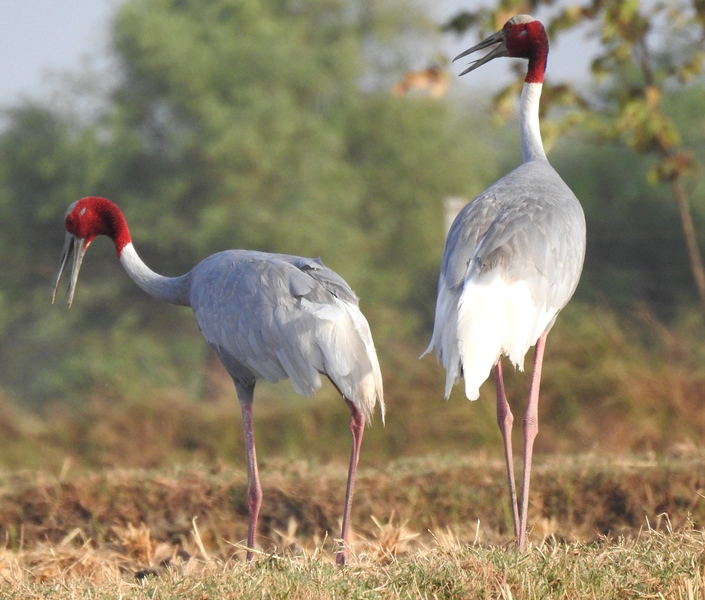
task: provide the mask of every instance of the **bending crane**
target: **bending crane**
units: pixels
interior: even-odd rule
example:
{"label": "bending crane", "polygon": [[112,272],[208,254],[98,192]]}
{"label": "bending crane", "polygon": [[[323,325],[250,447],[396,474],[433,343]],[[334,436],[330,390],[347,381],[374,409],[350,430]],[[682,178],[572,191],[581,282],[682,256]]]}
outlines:
{"label": "bending crane", "polygon": [[115,204],[104,198],[88,197],[71,204],[65,217],[66,239],[52,297],[53,303],[65,266],[73,253],[73,260],[68,293],[68,307],[72,303],[81,263],[89,246],[98,235],[106,235],[113,240],[121,265],[136,284],[151,296],[163,301],[192,308],[201,331],[233,379],[242,410],[248,477],[247,502],[249,513],[246,559],[252,560],[262,493],[258,474],[252,416],[255,382],[260,379],[276,382],[289,377],[297,393],[311,397],[321,386],[320,374],[327,376],[343,397],[351,412],[350,425],[353,440],[342,524],[342,544],[336,558],[339,565],[345,563],[348,555],[350,514],[357,466],[365,423],[370,420],[378,402],[384,419],[385,411],[381,373],[368,323],[358,307],[358,299],[344,280],[320,261],[293,256],[242,250],[230,250],[209,256],[182,277],[166,277],[156,274],[144,264],[135,251],[124,215]]}

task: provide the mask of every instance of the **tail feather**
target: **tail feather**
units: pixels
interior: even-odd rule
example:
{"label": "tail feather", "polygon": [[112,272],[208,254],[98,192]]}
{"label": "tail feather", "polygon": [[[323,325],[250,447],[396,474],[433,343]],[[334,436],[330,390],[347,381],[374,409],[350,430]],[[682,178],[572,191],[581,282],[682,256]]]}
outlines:
{"label": "tail feather", "polygon": [[459,381],[461,374],[460,348],[458,343],[457,330],[457,320],[456,316],[459,294],[457,290],[449,288],[446,284],[442,274],[439,283],[439,293],[436,307],[434,329],[429,346],[421,356],[422,357],[434,350],[437,361],[443,366],[446,371],[445,398],[449,397],[453,386]]}
{"label": "tail feather", "polygon": [[424,354],[434,348],[437,357],[446,370],[445,398],[462,375],[464,379],[466,397],[471,400],[479,398],[480,387],[490,375],[492,368],[504,353],[518,369],[522,371],[525,355],[551,323],[556,311],[547,306],[537,306],[525,282],[508,282],[498,274],[491,274],[480,279],[466,280],[459,291],[453,291],[440,282],[435,324],[431,343]]}
{"label": "tail feather", "polygon": [[325,309],[325,326],[319,327],[316,341],[323,356],[322,371],[326,373],[343,395],[360,409],[368,422],[372,420],[375,406],[379,404],[383,423],[384,423],[386,408],[384,402],[382,377],[380,368],[368,322],[357,306],[347,302],[339,300],[333,311],[329,305]]}

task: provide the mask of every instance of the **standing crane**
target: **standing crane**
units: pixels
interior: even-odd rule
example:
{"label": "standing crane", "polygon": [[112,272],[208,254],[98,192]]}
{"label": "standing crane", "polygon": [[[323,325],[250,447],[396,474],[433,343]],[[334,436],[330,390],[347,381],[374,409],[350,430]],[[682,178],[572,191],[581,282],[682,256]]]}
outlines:
{"label": "standing crane", "polygon": [[359,308],[357,296],[340,276],[317,260],[294,256],[243,250],[230,250],[211,255],[181,277],[167,277],[157,274],[144,264],[134,249],[125,217],[116,204],[104,198],[86,197],[70,205],[65,218],[66,238],[52,297],[54,301],[64,269],[73,253],[73,262],[68,291],[68,306],[71,307],[81,264],[88,247],[97,236],[106,235],[112,239],[122,266],[135,283],[146,292],[159,300],[192,308],[201,331],[234,381],[242,412],[248,478],[247,499],[248,510],[247,561],[252,559],[262,495],[257,466],[252,415],[255,383],[259,378],[274,382],[290,377],[296,393],[311,397],[321,386],[321,374],[327,376],[345,400],[351,412],[349,424],[353,439],[342,523],[341,546],[336,557],[337,564],[344,564],[348,557],[351,508],[357,467],[365,423],[371,420],[375,407],[379,403],[383,421],[385,410],[381,372],[368,323]]}
{"label": "standing crane", "polygon": [[[427,353],[433,350],[446,370],[445,398],[463,375],[467,399],[477,400],[479,389],[493,368],[496,382],[497,420],[503,439],[514,531],[520,552],[526,548],[527,514],[533,446],[538,430],[539,386],[546,338],[560,310],[566,305],[576,289],[583,265],[586,242],[585,218],[579,201],[549,163],[544,152],[539,125],[539,102],[548,55],[548,39],[543,25],[529,15],[518,15],[510,19],[501,30],[457,56],[456,60],[482,49],[495,46],[488,54],[472,63],[461,76],[498,57],[528,58],[528,69],[520,98],[520,128],[523,164],[493,184],[462,209],[449,230],[442,257],[433,335]],[[526,353],[535,344],[535,350],[529,397],[524,418],[524,456],[521,507],[517,502],[511,439],[513,416],[505,394],[501,359],[504,354],[521,371]]]}

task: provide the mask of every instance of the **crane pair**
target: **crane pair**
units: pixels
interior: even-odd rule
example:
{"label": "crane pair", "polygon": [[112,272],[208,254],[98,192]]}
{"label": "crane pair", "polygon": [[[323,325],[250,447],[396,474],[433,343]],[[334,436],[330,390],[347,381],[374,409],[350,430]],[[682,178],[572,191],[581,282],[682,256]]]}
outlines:
{"label": "crane pair", "polygon": [[[468,399],[478,399],[479,388],[493,369],[497,388],[497,419],[503,438],[514,530],[519,550],[525,550],[529,488],[533,443],[538,430],[539,383],[546,337],[557,315],[573,295],[581,273],[585,250],[585,220],[579,201],[547,161],[540,135],[538,110],[548,53],[548,40],[542,24],[526,14],[511,18],[501,30],[459,55],[456,59],[492,46],[492,50],[460,74],[468,73],[493,59],[504,56],[529,59],[520,101],[520,131],[524,163],[482,192],[458,214],[450,230],[442,256],[434,330],[429,347],[446,369],[446,397],[462,375]],[[256,380],[275,382],[289,377],[297,393],[311,396],[321,387],[321,374],[331,381],[350,408],[351,452],[337,564],[348,560],[351,506],[363,432],[377,405],[385,418],[382,377],[368,322],[359,309],[357,296],[340,276],[315,259],[233,249],[209,256],[181,277],[164,277],[147,268],[134,249],[125,217],[115,204],[104,198],[88,197],[71,204],[65,218],[66,239],[52,297],[53,302],[65,267],[73,254],[68,296],[70,308],[84,252],[99,234],[113,239],[119,260],[132,280],[147,293],[165,302],[192,307],[200,329],[234,381],[242,412],[248,476],[247,502],[249,514],[246,559],[252,559],[262,495],[257,466],[252,411]],[[519,369],[529,348],[535,345],[534,364],[524,422],[524,454],[522,499],[519,505],[515,483],[511,437],[513,416],[504,391],[501,358],[505,354]]]}

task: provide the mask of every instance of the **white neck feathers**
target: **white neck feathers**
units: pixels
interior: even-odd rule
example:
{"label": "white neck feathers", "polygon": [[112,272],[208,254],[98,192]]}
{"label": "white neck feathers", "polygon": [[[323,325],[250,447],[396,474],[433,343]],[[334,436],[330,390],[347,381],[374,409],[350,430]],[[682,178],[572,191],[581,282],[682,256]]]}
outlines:
{"label": "white neck feathers", "polygon": [[153,297],[159,300],[177,305],[190,306],[190,275],[188,274],[178,277],[166,277],[153,272],[139,257],[132,243],[127,243],[120,253],[120,262],[129,276],[140,288]]}
{"label": "white neck feathers", "polygon": [[523,158],[524,162],[528,162],[532,160],[546,160],[546,155],[543,147],[540,130],[539,117],[539,103],[542,87],[542,83],[524,83],[522,90],[520,101],[520,132]]}

